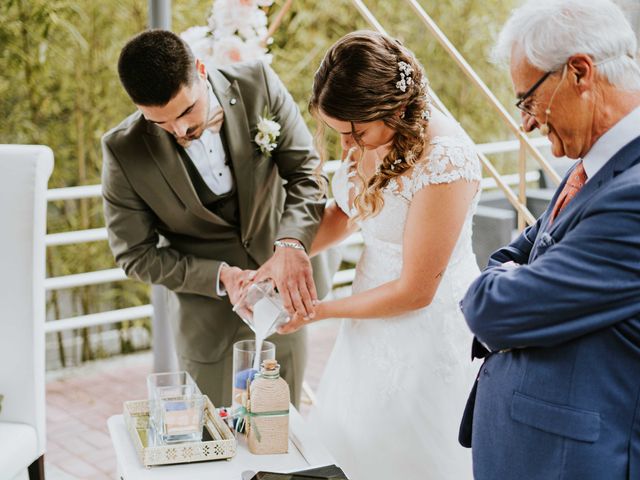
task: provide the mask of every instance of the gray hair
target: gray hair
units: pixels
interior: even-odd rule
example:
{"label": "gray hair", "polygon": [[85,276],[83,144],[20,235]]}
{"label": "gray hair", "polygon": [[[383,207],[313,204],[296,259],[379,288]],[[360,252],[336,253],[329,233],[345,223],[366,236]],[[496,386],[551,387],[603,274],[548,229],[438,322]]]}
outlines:
{"label": "gray hair", "polygon": [[542,71],[555,71],[562,67],[571,56],[578,54],[588,54],[598,66],[598,71],[613,85],[620,89],[629,91],[640,90],[640,67],[635,59],[637,47],[637,39],[629,23],[621,9],[609,0],[530,0],[525,4],[514,11],[502,30],[492,55],[495,62],[505,62],[509,60],[514,46],[521,47],[528,62]]}

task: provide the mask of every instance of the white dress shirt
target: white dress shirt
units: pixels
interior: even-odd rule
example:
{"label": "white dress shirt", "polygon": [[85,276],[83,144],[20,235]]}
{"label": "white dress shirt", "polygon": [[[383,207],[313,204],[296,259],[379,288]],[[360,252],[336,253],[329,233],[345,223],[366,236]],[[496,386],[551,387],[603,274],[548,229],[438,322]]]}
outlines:
{"label": "white dress shirt", "polygon": [[622,148],[640,135],[640,107],[638,107],[620,120],[599,138],[583,158],[583,164],[587,177],[587,181],[592,177]]}
{"label": "white dress shirt", "polygon": [[[226,155],[219,132],[212,132],[209,128],[205,130],[199,139],[193,140],[185,150],[209,189],[217,195],[223,195],[229,193],[233,187],[233,178],[230,167],[226,163]],[[227,266],[226,262],[222,262],[217,272],[216,289],[217,295],[221,297],[226,296],[227,292],[220,280],[220,272],[223,266]],[[211,113],[216,106],[220,106],[220,102],[215,95],[208,81],[207,82],[207,87],[209,98],[209,110]]]}
{"label": "white dress shirt", "polygon": [[[226,155],[219,132],[215,133],[206,128],[200,138],[192,141],[185,149],[189,157],[210,190],[217,195],[223,195],[230,192],[233,186],[233,178],[230,167],[226,163]],[[207,84],[210,105],[209,109],[211,113],[220,104],[212,89],[208,81]]]}

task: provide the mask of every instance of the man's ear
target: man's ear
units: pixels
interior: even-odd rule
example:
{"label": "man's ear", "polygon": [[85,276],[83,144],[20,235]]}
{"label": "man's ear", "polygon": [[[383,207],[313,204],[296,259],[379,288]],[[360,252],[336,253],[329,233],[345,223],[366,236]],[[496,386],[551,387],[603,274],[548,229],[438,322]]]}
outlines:
{"label": "man's ear", "polygon": [[207,76],[206,68],[203,62],[202,62],[198,59],[196,59],[196,69],[198,73],[202,78],[206,78]]}
{"label": "man's ear", "polygon": [[573,84],[578,86],[584,89],[590,87],[594,81],[595,73],[594,63],[590,56],[583,54],[577,54],[570,58],[567,63],[569,71],[569,76]]}

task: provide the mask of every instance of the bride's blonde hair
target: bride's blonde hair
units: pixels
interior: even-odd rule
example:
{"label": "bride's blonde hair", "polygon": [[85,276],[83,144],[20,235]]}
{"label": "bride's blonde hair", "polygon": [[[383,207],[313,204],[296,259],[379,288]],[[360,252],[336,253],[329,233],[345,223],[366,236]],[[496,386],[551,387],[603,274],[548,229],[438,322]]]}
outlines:
{"label": "bride's blonde hair", "polygon": [[[413,54],[398,41],[373,31],[358,31],[346,35],[329,49],[315,74],[309,109],[319,125],[315,136],[317,149],[324,155],[324,126],[318,115],[319,110],[330,117],[351,123],[352,135],[356,143],[364,150],[353,124],[382,120],[387,126],[395,131],[390,150],[375,173],[367,182],[359,172],[365,186],[353,200],[360,220],[377,214],[384,204],[382,191],[392,179],[407,171],[422,157],[426,147],[424,137],[430,113],[427,82],[423,69]],[[410,74],[407,69],[401,62],[411,67]]]}

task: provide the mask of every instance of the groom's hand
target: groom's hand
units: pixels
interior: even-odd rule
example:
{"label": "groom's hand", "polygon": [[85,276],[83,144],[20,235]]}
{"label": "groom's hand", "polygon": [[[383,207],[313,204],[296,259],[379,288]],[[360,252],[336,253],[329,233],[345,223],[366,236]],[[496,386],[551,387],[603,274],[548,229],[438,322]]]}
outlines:
{"label": "groom's hand", "polygon": [[[317,301],[317,295],[312,273],[312,267],[306,251],[288,247],[276,247],[274,254],[257,272],[255,282],[270,279],[274,282],[283,301],[283,306],[292,317],[297,313],[304,318],[311,318]],[[294,239],[282,239],[283,241],[301,243]]]}
{"label": "groom's hand", "polygon": [[256,274],[256,272],[252,270],[243,270],[237,267],[228,266],[226,264],[221,266],[220,275],[220,281],[223,285],[229,297],[230,303],[235,306],[245,293],[245,289],[251,284]]}

